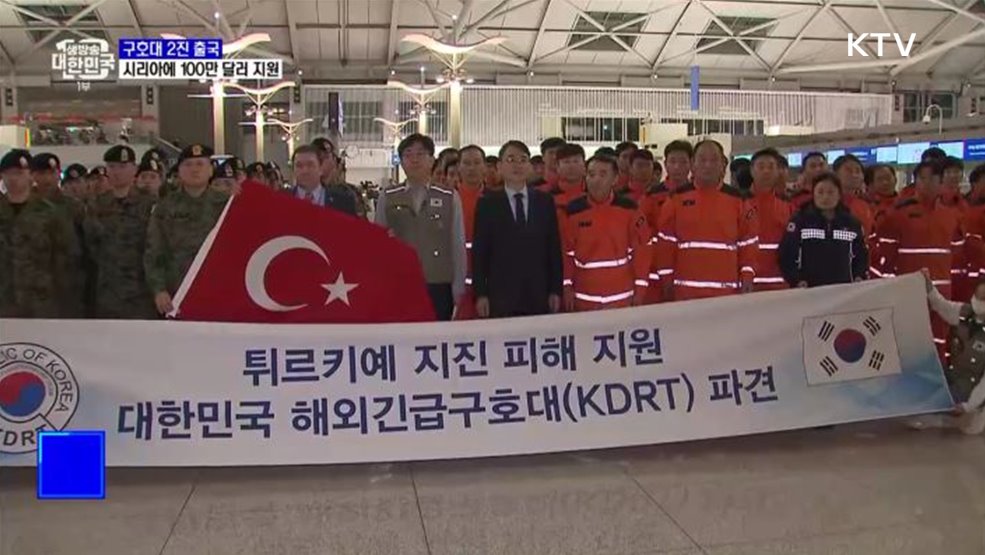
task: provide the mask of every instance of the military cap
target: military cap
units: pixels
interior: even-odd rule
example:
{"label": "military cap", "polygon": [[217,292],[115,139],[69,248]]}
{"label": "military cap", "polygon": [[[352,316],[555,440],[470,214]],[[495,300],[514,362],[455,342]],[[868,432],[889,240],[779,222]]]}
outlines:
{"label": "military cap", "polygon": [[262,162],[255,162],[246,167],[247,175],[252,176],[262,175],[261,176],[265,174],[266,168],[265,164]]}
{"label": "military cap", "polygon": [[159,173],[162,173],[163,169],[162,165],[159,161],[152,158],[147,158],[142,161],[138,167],[137,174],[139,174],[148,171]]}
{"label": "military cap", "polygon": [[103,161],[108,163],[112,162],[117,163],[136,163],[137,161],[135,153],[131,147],[124,145],[115,145],[106,151],[103,157]]}
{"label": "military cap", "polygon": [[153,148],[145,152],[141,158],[141,162],[148,161],[146,160],[152,159],[160,163],[164,162],[164,157],[162,153],[159,149]]}
{"label": "military cap", "polygon": [[40,153],[31,157],[30,166],[31,171],[44,171],[51,170],[60,171],[60,161],[58,157],[51,153]]}
{"label": "military cap", "polygon": [[89,177],[100,176],[107,176],[107,171],[105,166],[95,166],[90,170],[88,175]]}
{"label": "military cap", "polygon": [[81,164],[76,163],[72,164],[64,171],[63,180],[77,179],[84,178],[87,174],[88,170]]}
{"label": "military cap", "polygon": [[218,167],[216,173],[216,177],[227,178],[235,178],[237,172],[245,172],[246,170],[242,160],[236,157],[231,157],[222,161]]}
{"label": "military cap", "polygon": [[179,165],[187,159],[196,158],[211,158],[214,153],[213,149],[204,145],[195,143],[188,146],[183,149],[180,154],[178,160]]}
{"label": "military cap", "polygon": [[19,168],[28,169],[30,168],[31,156],[29,151],[24,149],[12,149],[6,153],[0,161],[0,172],[10,169]]}

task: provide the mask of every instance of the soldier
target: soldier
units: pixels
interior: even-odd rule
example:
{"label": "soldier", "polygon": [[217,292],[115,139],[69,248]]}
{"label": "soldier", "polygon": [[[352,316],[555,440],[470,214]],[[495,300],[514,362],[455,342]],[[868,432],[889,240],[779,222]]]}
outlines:
{"label": "soldier", "polygon": [[94,198],[103,193],[109,191],[109,180],[107,174],[106,166],[96,166],[91,169],[87,178],[87,182],[89,186],[89,199]]}
{"label": "soldier", "polygon": [[22,149],[13,149],[0,159],[0,173],[7,190],[6,196],[0,194],[0,317],[25,318],[57,318],[77,316],[78,299],[72,299],[78,292],[67,278],[73,274],[72,262],[78,260],[77,245],[70,222],[53,203],[31,190],[30,153]]}
{"label": "soldier", "polygon": [[65,194],[83,203],[88,196],[85,177],[88,171],[83,165],[75,163],[69,166],[64,172],[62,178],[62,188]]}
{"label": "soldier", "polygon": [[77,258],[71,262],[72,271],[63,278],[71,282],[77,292],[65,300],[67,314],[82,317],[89,305],[86,304],[89,269],[86,264],[87,256],[85,250],[83,225],[86,209],[85,203],[63,193],[59,185],[59,178],[61,174],[60,161],[56,155],[49,153],[39,153],[30,160],[31,174],[37,195],[52,203],[69,223],[73,232],[75,244],[71,250]]}
{"label": "soldier", "polygon": [[172,296],[180,285],[193,260],[209,233],[216,224],[229,198],[228,194],[209,189],[209,183],[212,173],[210,158],[213,153],[211,148],[198,144],[192,144],[181,152],[178,162],[178,174],[179,190],[159,201],[150,218],[144,262],[147,284],[153,294],[156,307],[161,314],[173,313]]}
{"label": "soldier", "polygon": [[[154,319],[156,315],[153,299],[147,291],[143,262],[148,225],[155,200],[149,192],[141,192],[134,186],[137,169],[133,150],[129,146],[117,145],[108,150],[105,157],[112,190],[99,196],[91,202],[85,223],[85,234],[88,252],[96,267],[95,317],[103,319]],[[145,164],[158,164],[153,160],[147,160]]]}
{"label": "soldier", "polygon": [[242,184],[246,179],[246,171],[242,160],[236,157],[229,157],[221,162],[217,167],[210,186],[219,191],[231,194],[235,187]]}
{"label": "soldier", "polygon": [[163,166],[156,160],[152,158],[145,158],[137,168],[136,188],[139,193],[144,194],[154,199],[161,197],[161,190],[163,183]]}

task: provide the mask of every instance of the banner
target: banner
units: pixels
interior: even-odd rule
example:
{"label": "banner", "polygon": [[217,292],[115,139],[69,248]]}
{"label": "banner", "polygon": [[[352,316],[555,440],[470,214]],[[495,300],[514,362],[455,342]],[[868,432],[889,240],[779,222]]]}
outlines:
{"label": "banner", "polygon": [[475,322],[368,325],[276,325],[151,322],[0,320],[0,465],[34,465],[35,433],[45,428],[107,431],[107,463],[112,466],[253,465],[348,463],[490,456],[605,448],[758,433],[942,411],[953,405],[933,346],[923,278],[912,275],[851,285],[756,294],[601,312]]}

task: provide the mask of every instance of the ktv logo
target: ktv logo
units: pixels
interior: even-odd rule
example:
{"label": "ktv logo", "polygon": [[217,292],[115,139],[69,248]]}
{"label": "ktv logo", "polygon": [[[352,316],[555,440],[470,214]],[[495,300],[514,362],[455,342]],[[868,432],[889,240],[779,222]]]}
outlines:
{"label": "ktv logo", "polygon": [[869,53],[863,48],[863,41],[871,37],[870,44],[873,38],[876,43],[876,57],[884,57],[884,39],[893,37],[897,46],[900,56],[904,58],[908,58],[914,43],[915,37],[915,33],[911,33],[908,40],[904,46],[902,36],[898,33],[862,33],[856,37],[853,33],[849,33],[847,37],[848,45],[848,56],[851,57],[857,54],[863,57],[869,57]]}

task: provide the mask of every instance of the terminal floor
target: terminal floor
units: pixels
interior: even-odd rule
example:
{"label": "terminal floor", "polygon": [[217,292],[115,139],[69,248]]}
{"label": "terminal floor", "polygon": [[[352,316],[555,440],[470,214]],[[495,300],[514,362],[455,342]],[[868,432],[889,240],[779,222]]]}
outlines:
{"label": "terminal floor", "polygon": [[100,502],[37,502],[33,469],[0,469],[0,555],[395,554],[671,554],[757,555],[780,554],[945,555],[985,554],[985,439],[937,431],[912,432],[896,421],[748,437],[647,447],[534,456],[399,464],[249,468],[109,469],[107,500]]}

